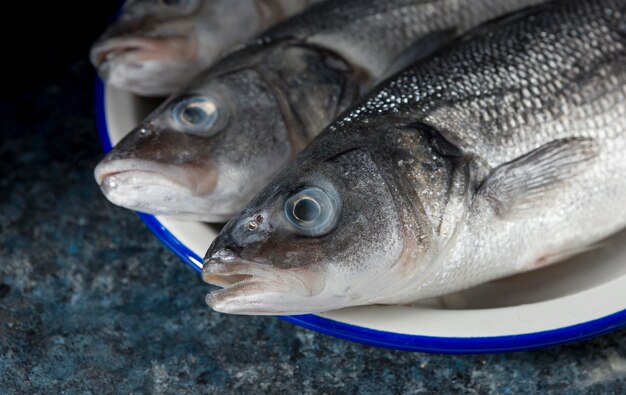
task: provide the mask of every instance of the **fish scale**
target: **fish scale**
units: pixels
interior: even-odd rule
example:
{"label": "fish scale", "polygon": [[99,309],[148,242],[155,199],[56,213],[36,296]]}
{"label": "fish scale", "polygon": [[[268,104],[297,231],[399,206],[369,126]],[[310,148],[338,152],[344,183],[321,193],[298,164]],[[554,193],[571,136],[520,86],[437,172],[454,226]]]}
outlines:
{"label": "fish scale", "polygon": [[[231,262],[261,262],[282,281],[279,286],[254,277],[206,296],[208,304],[220,312],[247,314],[279,314],[317,312],[358,305],[411,303],[558,262],[583,251],[626,226],[626,37],[623,33],[626,0],[571,0],[552,2],[491,23],[383,83],[360,104],[345,113],[319,136],[224,228],[207,253],[203,270],[205,281],[228,278],[228,267],[218,265],[226,255]],[[308,225],[287,216],[294,194],[304,195],[314,190],[309,199],[325,202],[320,212],[334,220],[314,224],[315,235],[299,231]],[[243,230],[243,223],[261,214],[264,223],[252,231]],[[347,161],[364,172],[343,173]],[[300,277],[301,283],[295,286],[287,273]]]}
{"label": "fish scale", "polygon": [[[95,169],[96,179],[106,197],[117,205],[152,214],[175,216],[181,219],[222,222],[230,218],[284,166],[336,117],[360,98],[379,81],[414,60],[426,56],[455,37],[492,18],[546,0],[347,0],[328,0],[284,22],[245,46],[235,48],[194,79],[189,86],[167,100],[121,141]],[[209,126],[189,129],[179,116],[190,96],[210,103],[211,112],[199,111],[215,122]],[[300,1],[289,0],[294,4],[304,4]],[[150,82],[164,80],[151,78]]]}
{"label": "fish scale", "polygon": [[[529,18],[509,29],[505,28],[486,34],[483,40],[492,40],[498,35],[497,43],[487,47],[479,45],[482,41],[440,55],[400,76],[364,104],[351,112],[346,119],[352,120],[371,114],[379,115],[387,111],[411,114],[411,118],[419,118],[445,133],[465,150],[487,158],[487,150],[498,155],[489,161],[495,166],[553,139],[579,134],[577,116],[599,122],[607,114],[590,110],[576,102],[591,99],[589,105],[602,108],[623,98],[623,73],[625,39],[614,29],[609,31],[610,24],[617,28],[624,17],[616,2],[614,6],[615,13],[607,17],[607,24],[599,26],[597,21],[604,11],[590,6],[573,16],[565,13],[556,21],[548,17]],[[573,123],[573,127],[556,134],[552,131],[537,132],[536,127],[546,123]],[[525,33],[537,27],[543,30],[542,34],[530,36]],[[622,90],[611,96],[607,86]],[[569,21],[579,21],[583,25],[572,30],[573,25]],[[473,65],[474,69],[460,68],[458,64]],[[507,153],[503,146],[511,147],[511,152]],[[605,65],[604,57],[613,58]],[[597,70],[599,64],[604,64],[604,69]],[[489,68],[482,67],[485,62],[490,64]],[[617,134],[620,128],[610,128]],[[520,112],[511,112],[512,106]],[[603,98],[594,97],[606,93]]]}
{"label": "fish scale", "polygon": [[[574,137],[592,138],[599,146],[598,156],[557,195],[558,204],[545,203],[535,215],[513,221],[492,218],[474,206],[467,215],[471,219],[462,223],[458,231],[463,239],[452,251],[436,258],[438,263],[422,274],[421,285],[392,301],[399,302],[439,295],[478,284],[487,280],[534,268],[532,262],[541,260],[543,255],[554,256],[556,260],[577,252],[579,247],[608,236],[626,225],[625,182],[615,175],[626,175],[626,87],[626,62],[625,39],[616,29],[624,18],[624,1],[608,1],[597,4],[589,2],[571,2],[556,13],[543,11],[480,37],[471,38],[471,42],[454,48],[407,72],[346,118],[354,123],[363,117],[375,116],[378,120],[386,112],[430,125],[456,144],[467,155],[476,157],[491,170],[555,140]],[[463,72],[444,73],[448,65],[461,63],[475,66]],[[519,237],[526,232],[535,232],[541,237]],[[490,220],[483,229],[477,222]],[[536,218],[539,213],[546,215],[548,219]],[[498,245],[507,246],[507,250],[497,250]],[[423,184],[412,184],[419,189]]]}
{"label": "fish scale", "polygon": [[100,76],[110,85],[143,96],[162,97],[183,88],[193,76],[205,69],[233,46],[245,42],[269,27],[321,0],[189,0],[170,2],[158,0],[126,0],[118,17],[92,47],[90,57]]}
{"label": "fish scale", "polygon": [[[311,11],[268,31],[261,37],[260,41],[273,41],[296,37],[336,51],[353,63],[361,66],[374,75],[380,75],[389,67],[388,60],[393,58],[406,49],[406,43],[435,32],[447,32],[452,36],[463,32],[475,26],[478,21],[485,21],[486,17],[502,15],[515,10],[545,2],[545,0],[495,0],[468,1],[464,0],[396,0],[365,3],[361,0],[332,1],[313,7]],[[324,15],[333,14],[332,18],[319,18],[316,9],[325,10]],[[330,12],[326,11],[329,7],[334,9]]]}

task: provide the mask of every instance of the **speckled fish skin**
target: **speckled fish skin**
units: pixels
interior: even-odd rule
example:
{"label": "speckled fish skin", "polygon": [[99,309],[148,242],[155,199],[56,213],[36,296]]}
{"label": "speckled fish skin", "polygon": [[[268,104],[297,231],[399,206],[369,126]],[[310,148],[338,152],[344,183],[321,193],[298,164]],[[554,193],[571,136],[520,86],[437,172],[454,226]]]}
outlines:
{"label": "speckled fish skin", "polygon": [[[96,178],[107,198],[115,204],[144,212],[212,222],[228,220],[316,135],[345,109],[352,104],[387,71],[406,61],[400,54],[409,46],[407,58],[424,56],[453,37],[488,19],[542,0],[483,0],[469,2],[465,0],[392,0],[383,2],[374,0],[341,0],[324,2],[272,29],[253,43],[231,53],[199,76],[183,91],[171,98],[125,138],[96,168]],[[185,125],[171,121],[178,105],[190,97],[207,97],[217,104],[218,118],[224,119],[202,133],[188,133]]]}
{"label": "speckled fish skin", "polygon": [[144,96],[164,97],[185,86],[194,76],[214,62],[224,51],[244,42],[274,24],[322,0],[127,0],[118,19],[114,22],[92,47],[90,58],[102,78],[115,87]]}
{"label": "speckled fish skin", "polygon": [[[318,312],[364,304],[401,304],[448,293],[550,264],[587,249],[626,225],[626,0],[571,0],[551,3],[488,26],[391,79],[326,129],[238,215],[227,224],[206,254],[203,272],[204,281],[226,287],[207,296],[207,304],[224,313],[252,314],[289,314]],[[305,236],[288,218],[290,197],[316,188],[337,201],[327,206],[336,222],[327,222],[316,237]]]}

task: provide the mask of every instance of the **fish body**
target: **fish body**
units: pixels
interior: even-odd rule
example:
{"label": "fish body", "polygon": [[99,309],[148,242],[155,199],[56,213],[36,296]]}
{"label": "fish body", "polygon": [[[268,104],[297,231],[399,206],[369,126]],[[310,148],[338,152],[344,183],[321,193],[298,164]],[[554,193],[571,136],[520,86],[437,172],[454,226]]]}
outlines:
{"label": "fish body", "polygon": [[485,26],[386,82],[361,103],[338,118],[232,220],[228,222],[207,253],[203,270],[203,280],[226,288],[207,295],[207,303],[220,312],[246,314],[292,314],[318,312],[364,304],[400,304],[441,295],[551,264],[590,248],[600,240],[626,227],[626,0],[570,0],[550,3]]}
{"label": "fish body", "polygon": [[[185,90],[169,99],[125,138],[96,168],[95,176],[104,194],[115,204],[144,212],[212,222],[226,221],[233,215],[328,124],[369,89],[379,79],[413,59],[421,58],[487,19],[542,2],[538,0],[482,0],[469,2],[465,0],[391,0],[382,2],[373,0],[324,1],[305,12],[274,27],[253,42],[231,53],[197,77]],[[194,120],[186,116],[196,114]]]}
{"label": "fish body", "polygon": [[101,76],[111,85],[144,96],[165,96],[183,87],[191,78],[214,62],[221,54],[235,45],[239,45],[272,25],[306,8],[317,0],[129,0],[124,4],[119,17],[91,48],[91,60]]}

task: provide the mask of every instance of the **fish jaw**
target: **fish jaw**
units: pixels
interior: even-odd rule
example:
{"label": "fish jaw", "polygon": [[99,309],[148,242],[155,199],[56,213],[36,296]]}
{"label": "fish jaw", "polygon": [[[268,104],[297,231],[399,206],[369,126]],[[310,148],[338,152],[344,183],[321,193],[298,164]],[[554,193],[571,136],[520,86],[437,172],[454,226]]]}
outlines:
{"label": "fish jaw", "polygon": [[[412,269],[402,270],[406,265],[396,265],[404,249],[403,228],[389,189],[372,156],[364,151],[352,150],[336,158],[333,151],[323,153],[333,162],[323,161],[313,164],[313,160],[300,163],[301,167],[285,169],[236,216],[227,223],[213,242],[206,255],[203,280],[226,288],[208,296],[207,303],[217,311],[234,314],[301,314],[322,312],[377,302],[380,295],[387,297],[397,289],[396,284]],[[327,233],[316,235],[300,233],[287,214],[286,204],[294,194],[302,192],[303,185],[309,188],[315,188],[333,199],[324,206],[336,210],[338,220]],[[248,271],[232,271],[234,284],[227,277],[214,274],[224,274],[216,263],[260,262],[277,275],[297,278],[301,284],[286,288],[282,284],[294,284],[285,280],[277,287],[274,282],[262,282]],[[353,183],[355,167],[366,181]],[[322,169],[332,169],[333,174],[319,178]],[[307,149],[316,150],[315,144]]]}
{"label": "fish jaw", "polygon": [[189,81],[192,76],[204,66],[204,62],[199,56],[198,40],[194,34],[184,35],[160,38],[138,37],[125,37],[106,39],[95,44],[91,50],[90,59],[101,77],[113,86],[124,89],[128,89],[135,93],[145,96],[165,96]]}
{"label": "fish jaw", "polygon": [[274,272],[267,267],[251,262],[233,262],[226,264],[210,260],[204,263],[202,278],[205,282],[225,288],[209,293],[205,300],[208,305],[215,310],[223,313],[256,315],[263,314],[279,314],[281,309],[276,303],[281,299],[285,299],[285,294],[289,293],[293,288],[289,279]]}
{"label": "fish jaw", "polygon": [[347,299],[343,297],[326,292],[325,281],[325,276],[305,270],[283,269],[278,269],[267,264],[244,260],[234,256],[228,251],[219,251],[205,260],[202,275],[203,280],[210,284],[223,287],[208,294],[205,299],[206,303],[215,311],[228,314],[251,315],[290,315],[335,310],[346,306]]}
{"label": "fish jaw", "polygon": [[[217,182],[217,175],[212,169],[204,167],[200,168],[195,168],[191,166],[172,166],[139,159],[124,159],[107,161],[106,159],[96,166],[94,173],[95,179],[106,198],[113,204],[133,210],[158,215],[167,215],[175,218],[213,222],[224,222],[231,215],[230,211],[222,213],[218,208],[211,206],[212,201],[206,198],[214,192]],[[178,200],[182,204],[175,204]]]}

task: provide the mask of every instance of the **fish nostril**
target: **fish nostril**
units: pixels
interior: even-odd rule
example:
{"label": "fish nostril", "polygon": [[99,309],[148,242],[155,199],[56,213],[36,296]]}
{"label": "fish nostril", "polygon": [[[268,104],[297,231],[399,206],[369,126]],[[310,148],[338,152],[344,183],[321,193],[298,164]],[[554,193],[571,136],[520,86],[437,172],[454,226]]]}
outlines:
{"label": "fish nostril", "polygon": [[262,214],[258,214],[251,220],[246,223],[245,226],[248,231],[253,231],[257,229],[263,222],[264,218]]}
{"label": "fish nostril", "polygon": [[140,127],[138,130],[138,132],[139,136],[144,137],[146,137],[150,135],[151,133],[151,129],[144,127]]}

